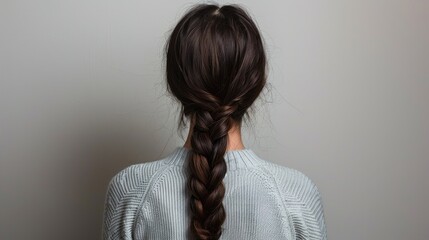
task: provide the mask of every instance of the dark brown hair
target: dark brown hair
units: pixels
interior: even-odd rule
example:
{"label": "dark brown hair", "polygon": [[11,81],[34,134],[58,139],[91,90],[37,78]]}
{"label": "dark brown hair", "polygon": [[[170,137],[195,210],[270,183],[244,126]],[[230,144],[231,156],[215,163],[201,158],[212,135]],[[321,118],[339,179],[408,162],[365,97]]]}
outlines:
{"label": "dark brown hair", "polygon": [[190,196],[191,221],[190,228],[193,239],[219,239],[222,233],[222,226],[227,216],[222,202],[225,192],[223,181],[227,168],[224,157],[228,143],[228,132],[235,122],[241,126],[243,117],[262,91],[266,83],[266,55],[264,49],[263,39],[258,30],[257,26],[243,7],[236,4],[220,6],[216,4],[195,4],[187,11],[174,28],[165,45],[167,90],[181,103],[180,125],[184,123],[184,118],[193,118],[194,122],[191,139],[191,149],[188,161],[188,180],[187,185]]}

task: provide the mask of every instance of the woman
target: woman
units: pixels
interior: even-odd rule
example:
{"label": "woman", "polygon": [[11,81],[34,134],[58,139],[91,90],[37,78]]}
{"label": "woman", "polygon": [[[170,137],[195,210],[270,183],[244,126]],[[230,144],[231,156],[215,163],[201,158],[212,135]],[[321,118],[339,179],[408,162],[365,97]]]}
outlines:
{"label": "woman", "polygon": [[229,239],[233,240],[244,239],[327,239],[321,196],[316,186],[304,173],[262,159],[243,145],[240,132],[242,120],[265,86],[266,80],[266,58],[261,34],[247,12],[238,5],[199,4],[192,7],[180,20],[165,45],[167,90],[181,103],[180,126],[189,118],[191,126],[186,142],[163,159],[131,166],[121,171],[111,180],[107,193],[104,217],[103,232],[104,239],[151,239],[170,240],[193,239]]}

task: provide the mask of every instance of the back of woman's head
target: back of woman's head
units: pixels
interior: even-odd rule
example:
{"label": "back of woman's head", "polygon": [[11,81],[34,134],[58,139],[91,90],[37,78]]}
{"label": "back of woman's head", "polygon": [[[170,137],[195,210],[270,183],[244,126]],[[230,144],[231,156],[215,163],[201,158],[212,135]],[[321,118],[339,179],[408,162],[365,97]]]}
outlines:
{"label": "back of woman's head", "polygon": [[190,196],[191,221],[190,228],[193,238],[200,239],[219,239],[222,232],[222,225],[226,217],[226,213],[222,203],[225,192],[223,181],[227,168],[224,156],[228,143],[228,132],[235,123],[240,127],[243,117],[264,88],[266,81],[266,58],[262,38],[255,23],[244,9],[236,4],[220,6],[213,4],[198,4],[190,8],[179,21],[173,30],[165,46],[167,90],[180,101],[182,107],[180,120],[183,124],[184,118],[192,119],[194,124],[191,137],[191,149],[188,161],[188,188]]}

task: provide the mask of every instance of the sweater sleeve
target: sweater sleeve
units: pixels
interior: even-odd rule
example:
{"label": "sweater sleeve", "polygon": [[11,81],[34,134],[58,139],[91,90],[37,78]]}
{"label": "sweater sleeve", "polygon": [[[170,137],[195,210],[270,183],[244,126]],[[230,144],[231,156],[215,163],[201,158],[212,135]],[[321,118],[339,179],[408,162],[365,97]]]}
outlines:
{"label": "sweater sleeve", "polygon": [[115,175],[111,180],[108,186],[105,199],[102,229],[102,240],[132,239],[132,233],[133,225],[135,221],[141,197],[145,189],[144,182],[141,175],[141,171],[139,171],[140,166],[134,165],[124,169]]}
{"label": "sweater sleeve", "polygon": [[285,205],[290,216],[289,216],[294,233],[295,239],[310,240],[327,240],[327,231],[325,223],[324,208],[320,192],[314,182],[308,177],[300,171],[282,166],[283,167],[278,167],[274,170],[277,179],[277,183]]}

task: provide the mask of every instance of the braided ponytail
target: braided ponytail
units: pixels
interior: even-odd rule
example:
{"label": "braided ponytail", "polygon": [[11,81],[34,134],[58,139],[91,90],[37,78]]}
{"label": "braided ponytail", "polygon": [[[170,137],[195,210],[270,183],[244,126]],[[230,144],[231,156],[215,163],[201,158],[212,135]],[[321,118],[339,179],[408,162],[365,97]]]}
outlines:
{"label": "braided ponytail", "polygon": [[191,141],[192,150],[188,160],[189,171],[188,188],[191,193],[191,208],[194,215],[191,221],[191,229],[196,236],[200,239],[219,239],[221,234],[221,226],[227,216],[222,202],[225,192],[225,187],[222,181],[227,171],[227,167],[224,158],[228,141],[228,132],[231,127],[230,115],[234,110],[231,108],[221,108],[211,112],[206,111],[196,112],[195,117]]}
{"label": "braided ponytail", "polygon": [[222,202],[225,195],[225,188],[223,180],[227,171],[227,167],[224,157],[228,144],[228,133],[234,124],[241,124],[242,119],[265,85],[266,79],[266,58],[261,37],[256,26],[246,12],[237,5],[225,5],[221,7],[211,4],[197,4],[190,9],[180,20],[168,39],[165,49],[167,58],[166,63],[167,90],[182,104],[180,123],[184,123],[184,117],[192,118],[191,135],[191,150],[187,160],[188,174],[187,188],[190,195],[190,208],[191,212],[189,229],[193,238],[200,240],[218,240],[222,233],[222,225],[226,218],[227,214]]}

